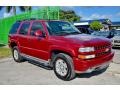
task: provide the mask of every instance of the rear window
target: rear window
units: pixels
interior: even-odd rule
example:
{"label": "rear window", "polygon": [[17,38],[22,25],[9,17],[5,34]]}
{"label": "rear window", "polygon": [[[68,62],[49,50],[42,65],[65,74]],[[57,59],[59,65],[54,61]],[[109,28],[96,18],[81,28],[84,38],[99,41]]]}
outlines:
{"label": "rear window", "polygon": [[18,27],[19,29],[20,22],[18,22],[14,24],[13,25],[9,33],[9,34],[13,34],[17,33]]}

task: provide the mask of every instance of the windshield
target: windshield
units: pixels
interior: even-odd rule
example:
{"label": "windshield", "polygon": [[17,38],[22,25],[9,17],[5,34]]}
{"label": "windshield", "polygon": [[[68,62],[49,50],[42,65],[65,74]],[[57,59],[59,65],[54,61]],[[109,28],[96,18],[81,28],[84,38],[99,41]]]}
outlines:
{"label": "windshield", "polygon": [[120,36],[120,30],[116,30],[115,32],[115,36]]}
{"label": "windshield", "polygon": [[98,36],[104,36],[105,37],[109,35],[109,32],[107,31],[97,31],[99,32],[94,32],[91,34]]}
{"label": "windshield", "polygon": [[47,24],[47,28],[51,36],[52,35],[65,35],[76,34],[80,34],[81,32],[75,27],[71,24],[67,22],[59,21],[48,21]]}

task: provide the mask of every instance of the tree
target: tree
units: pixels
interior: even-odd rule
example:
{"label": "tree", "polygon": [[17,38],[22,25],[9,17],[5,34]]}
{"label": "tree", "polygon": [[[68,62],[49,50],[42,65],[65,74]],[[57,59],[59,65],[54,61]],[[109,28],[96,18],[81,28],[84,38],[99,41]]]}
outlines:
{"label": "tree", "polygon": [[30,11],[31,13],[32,7],[30,6],[20,6],[20,10],[24,12],[26,12]]}
{"label": "tree", "polygon": [[0,10],[1,10],[3,6],[0,6]]}
{"label": "tree", "polygon": [[65,10],[60,10],[60,20],[64,20],[72,22],[80,21],[80,19],[81,17],[77,15],[76,14],[73,10],[63,11]]}
{"label": "tree", "polygon": [[6,6],[5,9],[6,13],[10,13],[11,9],[13,9],[13,14],[16,15],[16,7],[14,6]]}
{"label": "tree", "polygon": [[94,22],[90,23],[90,28],[94,30],[99,30],[103,28],[103,25],[98,21],[92,21]]}
{"label": "tree", "polygon": [[[11,9],[13,9],[13,14],[16,15],[16,6],[5,6],[5,11],[6,13],[10,13]],[[30,6],[19,6],[20,10],[24,12],[27,11],[31,11],[32,9],[32,7]],[[2,10],[3,6],[0,6],[0,10]]]}

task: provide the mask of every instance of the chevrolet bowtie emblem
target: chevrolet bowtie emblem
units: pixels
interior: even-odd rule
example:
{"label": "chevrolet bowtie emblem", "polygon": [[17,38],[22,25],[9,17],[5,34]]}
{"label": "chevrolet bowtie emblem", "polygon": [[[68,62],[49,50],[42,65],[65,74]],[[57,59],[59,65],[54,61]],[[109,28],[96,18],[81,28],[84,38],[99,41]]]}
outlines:
{"label": "chevrolet bowtie emblem", "polygon": [[109,50],[109,48],[106,48],[105,52],[108,52]]}

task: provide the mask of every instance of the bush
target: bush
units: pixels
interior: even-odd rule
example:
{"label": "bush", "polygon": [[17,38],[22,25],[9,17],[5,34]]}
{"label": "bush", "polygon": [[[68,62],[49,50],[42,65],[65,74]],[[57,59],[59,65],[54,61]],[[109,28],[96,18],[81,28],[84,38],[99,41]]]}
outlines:
{"label": "bush", "polygon": [[94,22],[90,23],[90,28],[93,30],[99,30],[103,28],[103,25],[98,21],[92,21]]}

